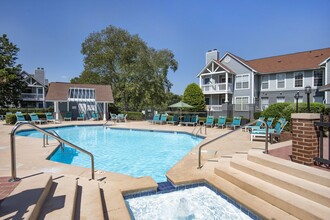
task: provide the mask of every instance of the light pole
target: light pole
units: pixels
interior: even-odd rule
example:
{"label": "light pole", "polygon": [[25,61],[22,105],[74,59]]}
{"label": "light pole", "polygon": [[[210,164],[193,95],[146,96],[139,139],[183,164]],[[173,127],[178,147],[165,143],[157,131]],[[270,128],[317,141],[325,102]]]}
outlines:
{"label": "light pole", "polygon": [[298,113],[298,106],[299,94],[299,90],[295,95],[294,97],[296,101],[296,113]]}
{"label": "light pole", "polygon": [[211,114],[210,115],[211,110],[211,106],[208,107],[209,113],[209,117]]}
{"label": "light pole", "polygon": [[305,93],[307,96],[307,112],[310,113],[310,98],[311,90],[311,86],[306,86],[305,89]]}

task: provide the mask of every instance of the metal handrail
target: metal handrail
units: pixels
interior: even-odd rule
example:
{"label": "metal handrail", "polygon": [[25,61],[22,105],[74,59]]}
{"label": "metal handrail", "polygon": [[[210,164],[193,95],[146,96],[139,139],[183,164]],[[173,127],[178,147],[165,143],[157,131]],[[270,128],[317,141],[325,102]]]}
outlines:
{"label": "metal handrail", "polygon": [[[48,135],[44,134],[43,135],[43,147],[45,147],[45,140],[46,138],[46,142],[47,146],[49,144],[48,139]],[[54,130],[53,130],[48,131],[54,134],[54,135],[60,138],[61,138],[58,133]],[[62,150],[63,153],[64,150],[64,145],[61,141],[57,140],[58,141],[60,146]]]}
{"label": "metal handrail", "polygon": [[[199,145],[198,160],[198,167],[196,168],[200,169],[202,168],[201,161],[201,152],[202,148],[211,143],[228,135],[240,129],[242,127],[239,127],[231,131],[217,137],[205,143],[200,146]],[[244,127],[248,126],[252,124],[253,124],[259,120],[255,120],[255,121],[249,123],[243,126]],[[267,133],[267,137],[268,135],[268,125],[266,125],[267,127],[266,131]],[[267,142],[267,153],[268,151],[268,140]],[[267,138],[266,138],[267,140],[269,139]]]}
{"label": "metal handrail", "polygon": [[11,148],[11,177],[10,182],[14,182],[19,180],[16,175],[16,152],[15,135],[19,127],[23,126],[24,125],[28,125],[38,131],[59,141],[62,143],[66,144],[90,156],[91,160],[91,170],[92,168],[91,175],[93,180],[94,178],[94,158],[93,154],[69,142],[51,133],[46,131],[35,125],[28,122],[22,122],[20,123],[15,125],[12,130],[10,134]]}

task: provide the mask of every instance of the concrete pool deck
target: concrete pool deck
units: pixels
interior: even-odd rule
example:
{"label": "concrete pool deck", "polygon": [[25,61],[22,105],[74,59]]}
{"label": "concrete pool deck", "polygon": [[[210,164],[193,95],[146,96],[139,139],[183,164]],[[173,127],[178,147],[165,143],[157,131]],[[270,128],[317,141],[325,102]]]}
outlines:
{"label": "concrete pool deck", "polygon": [[[230,131],[229,129],[207,128],[207,135],[202,134],[205,138],[202,143],[194,148],[181,160],[168,171],[167,176],[174,184],[179,185],[206,181],[219,188],[218,180],[214,175],[216,169],[221,165],[228,162],[233,156],[239,158],[238,153],[246,154],[252,149],[259,149],[260,153],[264,149],[265,143],[262,141],[257,141],[251,142],[249,133],[238,130],[227,136],[213,142],[203,147],[202,158],[202,169],[197,169],[198,163],[198,146]],[[50,145],[42,148],[42,139],[16,136],[16,154],[17,176],[21,178],[35,176],[42,173],[52,175],[53,179],[63,175],[75,178],[79,177],[87,179],[91,177],[91,169],[80,167],[50,161],[46,159],[56,148],[58,144],[56,141],[50,141]],[[111,201],[107,211],[110,219],[124,219],[128,218],[128,212],[122,200],[122,194],[127,194],[140,191],[153,190],[157,189],[157,183],[150,177],[133,178],[133,177],[121,174],[96,170],[95,175],[95,179],[99,181],[100,186],[104,192],[107,192],[104,197],[111,196]],[[10,145],[9,134],[13,127],[12,125],[6,125],[0,121],[0,177],[6,177],[11,176]],[[124,123],[117,123],[111,127],[122,128],[173,131],[180,131],[190,133],[193,131],[193,127],[165,125],[153,125],[145,121],[141,121],[135,122],[132,121]],[[42,128],[72,125],[96,124],[101,125],[105,123],[102,121],[71,121],[58,124],[53,124],[41,125]],[[249,208],[254,209],[259,209],[258,214],[266,213],[268,206],[258,207],[259,202],[256,202],[254,207],[253,203]],[[269,145],[269,149],[275,149],[290,145],[291,141]],[[237,195],[233,197],[243,203],[248,196],[241,198]],[[270,216],[284,217],[282,210],[276,213]],[[233,188],[228,187],[224,192],[229,193]],[[22,129],[29,129],[29,126],[22,126]],[[232,193],[237,194],[237,191]]]}

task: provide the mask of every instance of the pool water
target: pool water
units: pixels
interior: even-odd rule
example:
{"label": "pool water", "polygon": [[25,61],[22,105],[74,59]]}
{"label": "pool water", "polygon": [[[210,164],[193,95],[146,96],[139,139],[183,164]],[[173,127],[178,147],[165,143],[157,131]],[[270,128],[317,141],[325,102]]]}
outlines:
{"label": "pool water", "polygon": [[201,219],[205,220],[210,219],[224,219],[228,220],[233,219],[253,219],[237,207],[205,186],[201,186],[193,188],[177,191],[167,193],[141,197],[126,199],[126,203],[133,219],[140,220],[144,220],[152,219],[156,220],[178,219],[182,220],[187,219]]}
{"label": "pool water", "polygon": [[[102,126],[69,126],[71,127],[53,128],[49,129],[57,132],[60,137],[90,152],[94,155],[95,165],[95,169],[125,174],[135,177],[151,176],[157,182],[162,182],[166,181],[166,172],[180,160],[195,146],[204,139],[184,133],[174,132],[163,132],[120,129],[108,129]],[[60,148],[49,158],[50,160],[68,164],[86,167],[90,168],[90,157],[83,153],[72,148],[66,146],[63,152]],[[42,138],[42,133],[35,131],[21,131],[16,135]]]}

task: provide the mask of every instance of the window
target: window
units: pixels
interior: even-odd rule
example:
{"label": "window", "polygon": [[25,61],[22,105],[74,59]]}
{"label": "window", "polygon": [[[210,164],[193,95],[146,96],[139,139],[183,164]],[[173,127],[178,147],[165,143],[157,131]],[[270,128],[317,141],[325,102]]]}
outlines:
{"label": "window", "polygon": [[210,83],[210,78],[204,78],[204,83],[205,85]]}
{"label": "window", "polygon": [[277,88],[285,88],[285,74],[278,74],[276,75],[277,81]]}
{"label": "window", "polygon": [[205,98],[206,105],[210,105],[210,98],[208,97]]}
{"label": "window", "polygon": [[235,111],[249,111],[249,97],[236,97],[235,99],[236,101],[235,104],[236,102],[235,107]]}
{"label": "window", "polygon": [[74,100],[91,100],[89,101],[95,100],[95,89],[89,88],[70,88],[69,93],[69,101],[73,99]]}
{"label": "window", "polygon": [[321,70],[317,70],[313,72],[314,80],[313,79],[314,86],[322,86],[323,84],[323,71]]}
{"label": "window", "polygon": [[269,75],[265,75],[261,77],[261,88],[262,90],[269,89]]}
{"label": "window", "polygon": [[246,74],[242,75],[238,75],[236,76],[236,80],[235,85],[236,89],[249,89],[249,74]]}
{"label": "window", "polygon": [[269,105],[269,101],[268,97],[262,97],[261,100],[261,110],[263,110],[267,109]]}
{"label": "window", "polygon": [[303,87],[303,74],[304,76],[303,72],[295,72],[294,75],[294,87]]}
{"label": "window", "polygon": [[284,103],[285,101],[285,97],[283,96],[279,97],[277,97],[277,103]]}
{"label": "window", "polygon": [[43,89],[42,88],[38,88],[38,94],[43,94]]}

